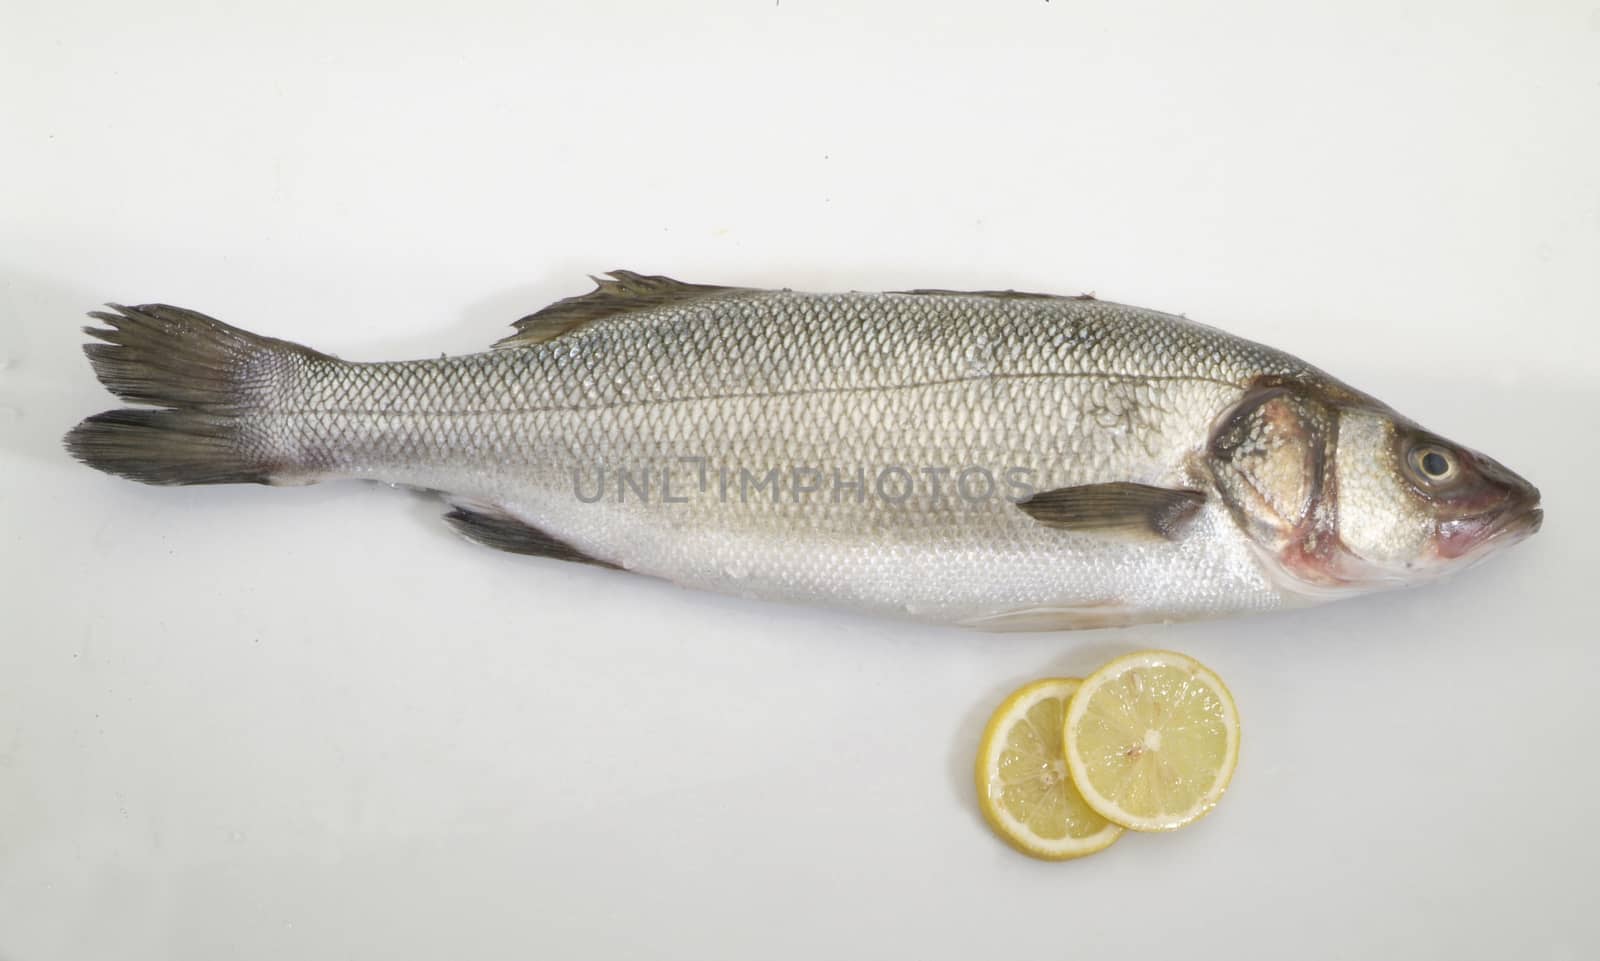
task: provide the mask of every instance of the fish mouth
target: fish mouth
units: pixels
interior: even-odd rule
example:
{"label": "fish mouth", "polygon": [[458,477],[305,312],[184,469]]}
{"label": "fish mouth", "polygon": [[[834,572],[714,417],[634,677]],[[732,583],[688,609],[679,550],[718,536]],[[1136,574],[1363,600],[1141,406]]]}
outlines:
{"label": "fish mouth", "polygon": [[1535,533],[1541,528],[1544,514],[1542,508],[1532,507],[1502,516],[1483,539],[1479,548],[1486,548],[1490,545],[1505,546],[1520,542]]}
{"label": "fish mouth", "polygon": [[1537,491],[1532,491],[1530,496],[1514,498],[1512,503],[1493,513],[1468,520],[1449,522],[1441,526],[1437,541],[1437,553],[1441,558],[1449,560],[1474,560],[1484,557],[1492,550],[1510,546],[1528,538],[1541,529],[1544,516]]}
{"label": "fish mouth", "polygon": [[1526,535],[1530,535],[1539,531],[1542,527],[1544,513],[1541,507],[1535,507],[1526,513]]}

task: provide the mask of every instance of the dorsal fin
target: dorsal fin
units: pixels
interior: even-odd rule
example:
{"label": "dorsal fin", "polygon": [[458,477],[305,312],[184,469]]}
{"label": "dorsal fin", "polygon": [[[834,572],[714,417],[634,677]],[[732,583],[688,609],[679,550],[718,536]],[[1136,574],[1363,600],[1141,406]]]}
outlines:
{"label": "dorsal fin", "polygon": [[688,302],[742,288],[684,283],[664,276],[651,276],[621,269],[593,278],[597,285],[595,291],[561,300],[515,322],[516,333],[496,342],[495,348],[527,347],[543,343],[597,320],[641,310]]}

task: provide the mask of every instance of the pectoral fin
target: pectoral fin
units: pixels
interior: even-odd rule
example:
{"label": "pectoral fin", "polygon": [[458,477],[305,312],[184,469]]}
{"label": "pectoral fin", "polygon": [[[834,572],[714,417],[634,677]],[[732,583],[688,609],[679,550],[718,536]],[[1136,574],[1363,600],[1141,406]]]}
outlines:
{"label": "pectoral fin", "polygon": [[1065,530],[1175,539],[1187,523],[1205,502],[1205,495],[1196,491],[1155,487],[1136,483],[1118,482],[1056,489],[1039,493],[1017,503],[1018,507],[1040,523]]}

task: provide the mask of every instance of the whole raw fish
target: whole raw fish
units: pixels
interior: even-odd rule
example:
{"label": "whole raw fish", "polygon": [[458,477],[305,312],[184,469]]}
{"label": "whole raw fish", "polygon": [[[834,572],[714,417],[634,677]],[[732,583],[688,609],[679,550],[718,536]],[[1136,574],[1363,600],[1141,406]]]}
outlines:
{"label": "whole raw fish", "polygon": [[99,313],[87,353],[102,383],[136,407],[87,418],[65,438],[70,452],[94,468],[153,484],[300,483],[363,477],[443,492],[454,506],[446,518],[468,537],[493,547],[658,576],[684,585],[998,629],[1082,628],[1263,610],[1418,582],[1461,567],[1539,528],[1538,490],[1488,457],[1447,441],[1295,358],[1172,315],[1082,298],[1003,292],[807,293],[708,286],[614,270],[593,292],[556,303],[517,323],[517,332],[481,354],[424,361],[356,363],[242,331],[184,309],[154,304]]}

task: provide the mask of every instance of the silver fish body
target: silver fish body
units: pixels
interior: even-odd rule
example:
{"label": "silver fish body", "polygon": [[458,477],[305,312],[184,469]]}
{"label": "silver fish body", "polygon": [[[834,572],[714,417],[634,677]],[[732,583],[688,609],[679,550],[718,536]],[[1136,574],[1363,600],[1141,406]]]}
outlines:
{"label": "silver fish body", "polygon": [[[1410,579],[1345,550],[1325,556],[1340,531],[1326,517],[1336,505],[1338,422],[1347,407],[1408,430],[1408,421],[1291,356],[1174,316],[1085,298],[935,291],[829,294],[702,287],[618,271],[595,292],[535,313],[498,349],[459,358],[358,364],[251,335],[170,307],[129,308],[99,317],[113,326],[89,350],[103,381],[130,400],[161,405],[168,422],[90,418],[67,442],[77,455],[99,468],[154,482],[252,480],[283,484],[366,477],[445,492],[463,532],[492,546],[602,564],[697,587],[1003,630],[1090,627],[1271,609]],[[1141,530],[1082,516],[1129,493],[1183,492],[1170,529]],[[1537,526],[1537,492],[1509,472],[1516,490],[1494,506],[1503,516],[1466,548]],[[174,394],[172,370],[150,372],[147,350],[156,340],[190,346],[189,394],[212,377],[215,395]],[[1063,520],[1018,507],[1048,491],[1113,491]],[[173,462],[224,458],[237,469],[196,476]],[[186,433],[203,451],[160,453],[160,440]]]}

